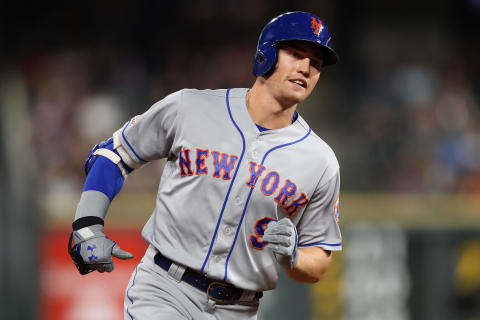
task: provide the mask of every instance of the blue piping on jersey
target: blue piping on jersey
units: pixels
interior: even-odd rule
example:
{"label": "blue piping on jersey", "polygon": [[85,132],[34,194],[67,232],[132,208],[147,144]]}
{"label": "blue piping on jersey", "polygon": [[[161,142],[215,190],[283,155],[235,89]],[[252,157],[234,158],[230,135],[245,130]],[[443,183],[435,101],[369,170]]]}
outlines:
{"label": "blue piping on jersey", "polygon": [[257,127],[260,132],[261,132],[267,131],[272,130],[261,126],[257,124],[256,125]]}
{"label": "blue piping on jersey", "polygon": [[293,256],[294,260],[297,254],[298,249],[297,245],[298,241],[298,236],[296,228],[294,228],[295,236],[295,240],[294,247]]}
{"label": "blue piping on jersey", "polygon": [[340,246],[342,245],[341,241],[340,243],[329,243],[315,242],[317,243],[305,244],[300,244],[299,247],[303,247],[320,246],[322,245],[327,246]]}
{"label": "blue piping on jersey", "polygon": [[[242,223],[248,206],[251,195],[254,189],[255,188],[251,188],[245,205],[242,214],[239,224],[237,228],[233,244],[227,257],[225,267],[224,281],[226,281],[227,277],[228,269],[228,263],[231,255],[235,246]],[[275,150],[284,147],[295,144],[300,142],[309,136],[311,132],[311,128],[309,128],[309,131],[301,138],[295,141],[277,146],[267,151],[262,160],[261,165],[263,165],[268,155]]]}
{"label": "blue piping on jersey", "polygon": [[233,185],[242,161],[244,155],[245,149],[245,139],[243,134],[241,130],[238,126],[233,118],[230,108],[229,101],[229,96],[230,88],[226,92],[226,103],[228,112],[231,120],[238,131],[242,139],[242,152],[240,156],[239,161],[236,168],[229,187],[225,198],[222,207],[217,223],[215,231],[212,239],[210,245],[207,255],[202,265],[201,272],[203,272],[212,250],[216,237],[223,215],[229,196],[231,189]]}
{"label": "blue piping on jersey", "polygon": [[129,147],[138,159],[144,162],[148,162],[147,161],[141,158],[136,152],[126,138],[124,134],[125,131],[129,124],[130,123],[127,123],[122,131],[122,136],[125,141]]}

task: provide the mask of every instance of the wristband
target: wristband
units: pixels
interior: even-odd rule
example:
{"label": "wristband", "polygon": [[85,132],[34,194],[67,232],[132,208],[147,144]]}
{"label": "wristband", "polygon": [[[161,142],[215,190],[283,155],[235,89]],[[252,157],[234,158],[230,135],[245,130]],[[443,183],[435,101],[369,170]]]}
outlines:
{"label": "wristband", "polygon": [[78,219],[73,222],[72,225],[73,230],[76,231],[85,227],[91,226],[92,225],[99,224],[104,225],[104,220],[96,216],[86,216]]}

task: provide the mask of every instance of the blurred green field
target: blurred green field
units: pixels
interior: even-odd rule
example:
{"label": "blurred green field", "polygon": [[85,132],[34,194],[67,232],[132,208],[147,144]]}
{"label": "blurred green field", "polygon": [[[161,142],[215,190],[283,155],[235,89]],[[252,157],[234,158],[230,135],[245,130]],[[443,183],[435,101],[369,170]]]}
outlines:
{"label": "blurred green field", "polygon": [[[471,229],[480,228],[480,198],[473,195],[410,194],[350,193],[343,193],[340,202],[340,227],[347,227],[358,224],[367,223],[371,225],[385,225],[392,224],[408,228],[448,228]],[[142,227],[149,217],[154,207],[156,193],[121,192],[112,203],[107,218],[106,226],[135,226]],[[75,194],[67,195],[58,195],[58,199],[50,198],[43,206],[44,226],[55,225],[71,224],[79,195]]]}

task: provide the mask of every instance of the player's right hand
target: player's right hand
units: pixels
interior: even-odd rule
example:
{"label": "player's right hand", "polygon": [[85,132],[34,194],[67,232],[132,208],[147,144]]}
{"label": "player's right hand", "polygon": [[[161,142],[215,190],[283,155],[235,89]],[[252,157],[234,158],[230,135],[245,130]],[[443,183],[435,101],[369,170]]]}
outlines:
{"label": "player's right hand", "polygon": [[[81,274],[85,274],[95,270],[102,273],[105,272],[110,272],[114,270],[113,257],[121,259],[129,259],[134,258],[132,254],[123,250],[113,241],[104,234],[104,227],[100,224],[95,224],[72,232],[69,245],[69,252],[73,261]],[[70,245],[73,239],[73,247]]]}

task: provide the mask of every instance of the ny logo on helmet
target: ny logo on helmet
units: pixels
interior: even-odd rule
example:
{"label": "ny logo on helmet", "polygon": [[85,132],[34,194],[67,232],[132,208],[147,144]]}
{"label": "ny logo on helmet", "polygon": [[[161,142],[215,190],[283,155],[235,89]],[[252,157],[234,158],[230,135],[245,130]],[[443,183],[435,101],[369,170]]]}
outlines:
{"label": "ny logo on helmet", "polygon": [[318,36],[319,36],[321,30],[323,26],[322,25],[322,21],[319,19],[314,18],[316,17],[311,17],[311,28],[314,29],[314,34]]}

